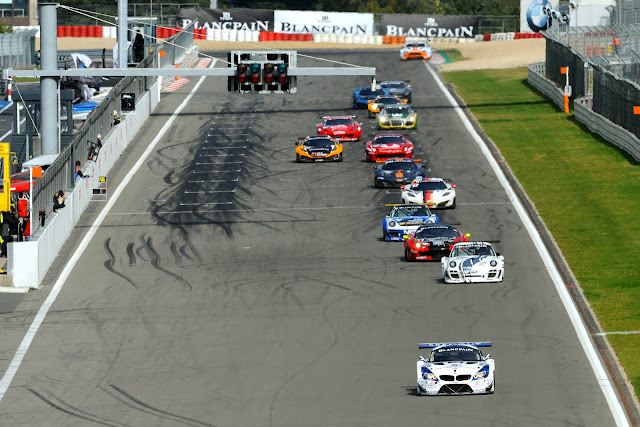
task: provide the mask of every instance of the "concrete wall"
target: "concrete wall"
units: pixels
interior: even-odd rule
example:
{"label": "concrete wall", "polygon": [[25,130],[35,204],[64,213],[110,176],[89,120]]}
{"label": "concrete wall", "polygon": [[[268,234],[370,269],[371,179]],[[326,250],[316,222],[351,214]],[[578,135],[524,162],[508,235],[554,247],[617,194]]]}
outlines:
{"label": "concrete wall", "polygon": [[89,165],[85,172],[92,177],[78,180],[75,188],[67,194],[66,207],[58,211],[47,225],[41,236],[36,240],[28,242],[14,242],[8,244],[8,260],[7,271],[13,278],[13,286],[37,288],[40,284],[69,236],[93,197],[93,189],[99,187],[98,177],[106,176],[117,160],[153,111],[160,102],[160,78],[148,92],[137,100],[135,111],[125,114],[121,123],[113,128],[103,139],[103,147],[100,152],[97,161]]}

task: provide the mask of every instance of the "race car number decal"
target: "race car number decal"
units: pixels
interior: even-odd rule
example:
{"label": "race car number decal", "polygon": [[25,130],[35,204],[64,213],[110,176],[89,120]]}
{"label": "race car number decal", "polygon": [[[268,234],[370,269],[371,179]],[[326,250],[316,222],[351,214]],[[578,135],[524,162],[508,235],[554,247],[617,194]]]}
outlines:
{"label": "race car number decal", "polygon": [[402,170],[398,170],[397,172],[396,170],[396,178],[402,178],[403,176],[403,172]]}

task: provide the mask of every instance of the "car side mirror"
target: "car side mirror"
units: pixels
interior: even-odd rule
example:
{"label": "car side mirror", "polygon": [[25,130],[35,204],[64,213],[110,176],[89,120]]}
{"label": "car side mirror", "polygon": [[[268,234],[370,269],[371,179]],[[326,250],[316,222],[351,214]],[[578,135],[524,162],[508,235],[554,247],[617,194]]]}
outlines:
{"label": "car side mirror", "polygon": [[487,354],[484,358],[483,360],[486,360],[491,358],[491,354]]}
{"label": "car side mirror", "polygon": [[468,233],[463,236],[469,238],[471,235],[472,234]]}
{"label": "car side mirror", "polygon": [[296,143],[295,141],[295,145],[298,146],[301,144],[301,141],[297,141]]}
{"label": "car side mirror", "polygon": [[407,235],[403,235],[403,240],[405,240],[409,239],[409,236]]}
{"label": "car side mirror", "polygon": [[456,188],[457,187],[456,184],[451,184],[452,188]]}
{"label": "car side mirror", "polygon": [[501,253],[498,253],[497,251],[496,256],[501,256]]}

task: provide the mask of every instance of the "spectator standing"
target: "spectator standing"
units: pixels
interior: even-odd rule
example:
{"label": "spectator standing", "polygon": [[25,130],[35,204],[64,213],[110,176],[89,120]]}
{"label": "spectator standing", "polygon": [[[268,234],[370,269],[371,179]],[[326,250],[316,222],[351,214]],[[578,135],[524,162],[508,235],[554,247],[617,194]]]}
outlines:
{"label": "spectator standing", "polygon": [[65,207],[66,196],[63,191],[64,190],[60,190],[54,194],[53,199],[53,207],[52,211],[55,212],[60,209]]}
{"label": "spectator standing", "polygon": [[114,110],[113,113],[113,126],[114,126],[120,123],[122,120],[117,111],[118,110]]}
{"label": "spectator standing", "polygon": [[134,58],[134,62],[141,63],[144,58],[144,38],[138,29],[135,37],[133,45]]}
{"label": "spectator standing", "polygon": [[43,227],[45,226],[46,215],[46,211],[44,206],[42,206],[39,212],[39,218],[40,226]]}

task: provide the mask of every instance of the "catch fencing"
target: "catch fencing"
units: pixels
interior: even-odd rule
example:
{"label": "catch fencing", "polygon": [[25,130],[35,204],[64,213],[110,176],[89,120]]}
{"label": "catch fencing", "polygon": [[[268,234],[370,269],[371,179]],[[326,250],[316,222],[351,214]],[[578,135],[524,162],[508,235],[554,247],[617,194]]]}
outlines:
{"label": "catch fencing", "polygon": [[[159,78],[154,76],[124,77],[110,92],[108,98],[103,101],[91,112],[70,143],[62,151],[51,165],[35,183],[33,187],[33,206],[35,218],[38,219],[38,213],[41,209],[49,216],[53,203],[53,195],[59,190],[67,191],[76,185],[75,170],[75,161],[80,160],[83,164],[87,159],[93,143],[97,143],[97,134],[106,137],[113,127],[113,117],[111,113],[115,110],[121,112],[121,96],[134,97],[137,101]],[[181,61],[180,52],[184,53],[189,48],[189,34],[178,33],[173,37],[165,41],[157,50],[170,49],[175,53],[174,60]],[[148,55],[136,68],[159,68],[158,54]],[[37,239],[41,225],[39,221],[32,224],[31,228],[33,239]],[[162,62],[165,68],[169,66],[166,62]],[[194,40],[191,34],[191,46]],[[172,45],[180,43],[178,47]]]}
{"label": "catch fencing", "polygon": [[[640,134],[640,117],[634,113],[634,107],[640,105],[640,57],[637,52],[640,47],[640,24],[605,27],[582,27],[560,32],[546,32],[546,57],[543,75],[559,88],[565,87],[566,75],[561,73],[561,67],[569,67],[569,83],[572,88],[571,96],[575,100],[576,110],[580,107],[580,115],[576,114],[577,120],[584,120],[587,126],[639,160]],[[588,114],[583,111],[586,107],[599,116],[597,121],[592,114]],[[529,66],[530,76],[536,70]],[[614,127],[618,127],[627,132],[621,132]],[[537,87],[535,80],[529,81]]]}
{"label": "catch fencing", "polygon": [[22,30],[11,33],[4,33],[0,34],[0,68],[5,68],[24,69],[33,68],[35,61],[35,40],[38,30],[31,29],[27,30]]}

